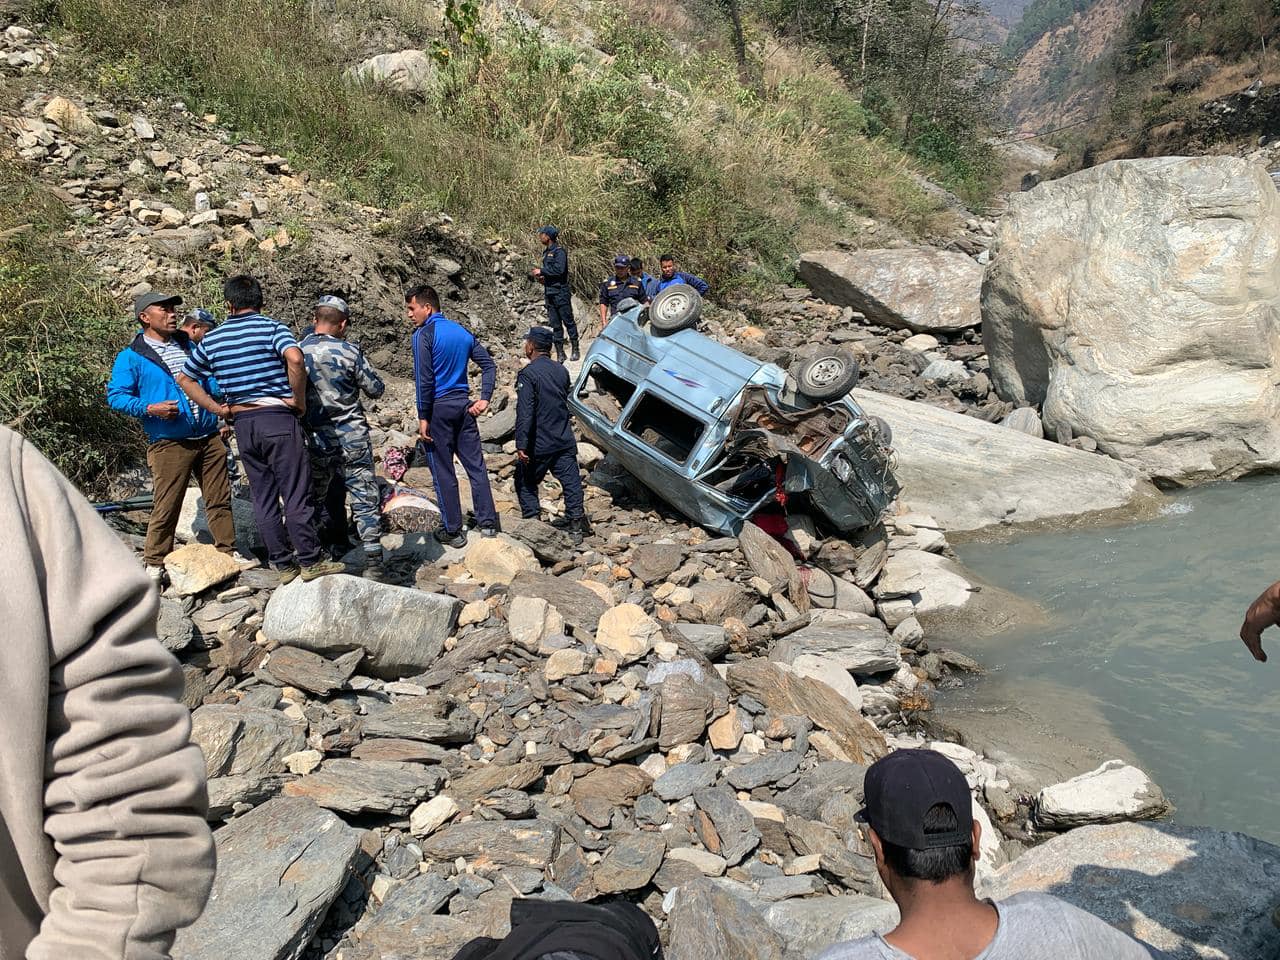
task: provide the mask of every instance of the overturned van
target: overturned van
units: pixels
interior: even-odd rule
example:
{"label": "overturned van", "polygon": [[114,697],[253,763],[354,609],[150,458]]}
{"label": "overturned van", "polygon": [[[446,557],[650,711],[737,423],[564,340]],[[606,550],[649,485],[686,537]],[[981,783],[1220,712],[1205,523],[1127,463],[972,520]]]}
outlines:
{"label": "overturned van", "polygon": [[698,524],[727,535],[737,535],[746,520],[769,506],[815,514],[838,532],[850,532],[877,522],[898,494],[887,425],[869,416],[847,395],[858,375],[855,361],[837,350],[810,358],[791,375],[775,365],[754,360],[693,330],[701,305],[695,290],[675,284],[658,295],[647,309],[632,303],[611,321],[586,354],[569,400],[582,430],[648,487]]}

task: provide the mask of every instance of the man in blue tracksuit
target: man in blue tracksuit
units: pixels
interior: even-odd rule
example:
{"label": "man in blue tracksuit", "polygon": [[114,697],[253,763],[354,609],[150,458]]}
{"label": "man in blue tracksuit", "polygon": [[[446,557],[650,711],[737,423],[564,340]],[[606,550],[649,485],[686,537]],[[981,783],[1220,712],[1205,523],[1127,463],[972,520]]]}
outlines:
{"label": "man in blue tracksuit", "polygon": [[[458,547],[465,546],[458,484],[454,466],[455,454],[468,476],[477,526],[486,537],[497,535],[497,517],[482,450],[476,418],[487,409],[496,383],[496,364],[474,335],[441,314],[439,295],[433,287],[419,284],[405,294],[407,313],[415,328],[412,342],[420,437],[427,449],[443,526],[434,533],[441,542]],[[482,374],[481,399],[470,401],[467,371],[469,360],[479,365]]]}
{"label": "man in blue tracksuit", "polygon": [[[234,555],[235,537],[225,444],[221,440],[219,418],[191,403],[176,381],[193,349],[187,334],[178,329],[174,306],[183,303],[180,297],[152,291],[135,298],[134,314],[142,328],[130,345],[117,355],[107,387],[107,399],[111,408],[140,420],[148,439],[147,460],[153,476],[153,504],[146,535],[143,559],[149,575],[159,584],[164,578],[164,557],[173,550],[175,532],[190,477],[196,477],[203,495],[208,526],[216,546],[221,552]],[[217,384],[210,378],[203,384],[206,391],[217,395]]]}
{"label": "man in blue tracksuit", "polygon": [[654,297],[659,292],[667,287],[677,283],[686,284],[692,287],[701,295],[705,297],[709,294],[709,285],[702,279],[696,276],[679,270],[673,255],[664,253],[659,259],[660,269],[660,275],[653,291]]}
{"label": "man in blue tracksuit", "polygon": [[571,427],[567,400],[570,388],[570,377],[564,366],[549,356],[553,341],[552,332],[545,328],[536,327],[529,329],[524,341],[524,354],[530,361],[519,373],[516,380],[517,408],[515,431],[516,457],[515,487],[523,518],[539,518],[541,512],[537,487],[550,471],[564,488],[565,517],[552,525],[568,530],[576,542],[592,532],[584,513],[584,497],[577,459],[577,441]]}
{"label": "man in blue tracksuit", "polygon": [[566,331],[570,342],[571,354],[570,359],[576,361],[580,359],[578,333],[573,313],[567,253],[558,241],[558,228],[548,224],[539,229],[539,238],[545,248],[540,267],[534,268],[531,273],[532,279],[544,285],[545,304],[550,328],[553,334],[556,357],[562,363],[565,359],[564,339]]}

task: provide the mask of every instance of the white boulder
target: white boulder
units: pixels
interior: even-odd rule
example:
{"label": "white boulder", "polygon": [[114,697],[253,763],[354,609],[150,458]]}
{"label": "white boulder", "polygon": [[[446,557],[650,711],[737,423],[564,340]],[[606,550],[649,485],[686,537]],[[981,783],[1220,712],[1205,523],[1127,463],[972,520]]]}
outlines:
{"label": "white boulder", "polygon": [[1040,828],[1062,830],[1084,825],[1158,818],[1167,813],[1171,808],[1159,787],[1141,770],[1118,760],[1109,760],[1093,771],[1042,789],[1037,797],[1034,814],[1036,825]]}

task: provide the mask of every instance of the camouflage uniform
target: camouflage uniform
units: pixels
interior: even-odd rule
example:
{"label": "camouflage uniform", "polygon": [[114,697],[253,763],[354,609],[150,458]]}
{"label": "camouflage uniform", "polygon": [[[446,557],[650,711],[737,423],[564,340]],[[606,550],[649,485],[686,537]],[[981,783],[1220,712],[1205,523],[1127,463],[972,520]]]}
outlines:
{"label": "camouflage uniform", "polygon": [[307,423],[310,433],[313,501],[323,510],[328,503],[331,514],[326,525],[331,530],[341,530],[340,543],[346,540],[345,496],[349,499],[358,534],[367,553],[380,553],[381,515],[368,423],[360,401],[361,392],[373,399],[381,396],[386,387],[357,344],[330,336],[312,333],[301,341],[309,378],[307,401]]}

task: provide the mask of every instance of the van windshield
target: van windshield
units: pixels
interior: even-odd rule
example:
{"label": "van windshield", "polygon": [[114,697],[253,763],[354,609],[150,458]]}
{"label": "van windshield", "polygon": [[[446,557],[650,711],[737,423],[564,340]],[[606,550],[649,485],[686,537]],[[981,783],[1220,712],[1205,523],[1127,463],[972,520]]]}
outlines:
{"label": "van windshield", "polygon": [[705,423],[684,412],[652,393],[646,393],[641,396],[623,428],[642,442],[680,464],[685,463],[705,432]]}

